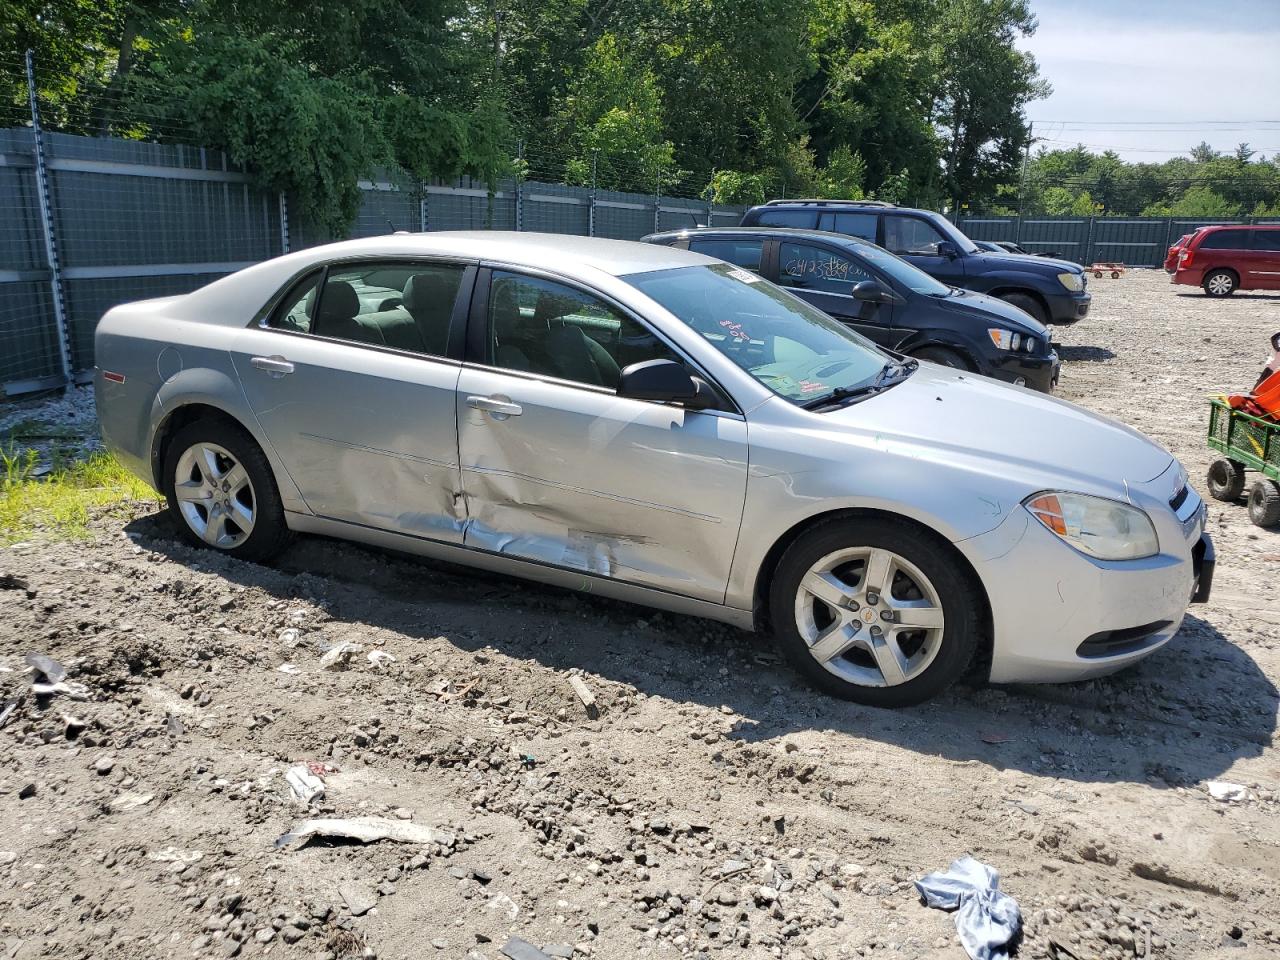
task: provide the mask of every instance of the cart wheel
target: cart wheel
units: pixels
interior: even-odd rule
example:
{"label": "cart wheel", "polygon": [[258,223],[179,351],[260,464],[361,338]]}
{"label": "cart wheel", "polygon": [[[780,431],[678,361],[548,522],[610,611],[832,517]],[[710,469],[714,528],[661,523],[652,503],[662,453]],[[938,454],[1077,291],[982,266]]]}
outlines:
{"label": "cart wheel", "polygon": [[1218,458],[1211,463],[1207,475],[1207,485],[1209,493],[1214,499],[1225,502],[1237,501],[1244,490],[1245,480],[1244,467],[1239,463],[1226,458]]}
{"label": "cart wheel", "polygon": [[1248,503],[1248,510],[1251,521],[1256,525],[1264,527],[1273,526],[1280,522],[1280,484],[1268,479],[1262,479],[1255,482],[1250,491]]}
{"label": "cart wheel", "polygon": [[1119,271],[1112,271],[1110,275],[1112,279],[1119,279],[1120,275]]}
{"label": "cart wheel", "polygon": [[1102,276],[1102,271],[1099,270],[1095,270],[1093,274],[1095,278],[1101,278]]}

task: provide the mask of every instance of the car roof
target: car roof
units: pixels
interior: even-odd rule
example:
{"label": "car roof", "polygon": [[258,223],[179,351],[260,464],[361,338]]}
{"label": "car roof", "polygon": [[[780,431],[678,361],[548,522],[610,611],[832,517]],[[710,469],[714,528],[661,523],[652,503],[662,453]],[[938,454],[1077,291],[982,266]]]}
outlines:
{"label": "car roof", "polygon": [[485,259],[532,267],[562,266],[566,261],[591,267],[614,276],[717,262],[712,258],[686,251],[630,241],[559,234],[507,231],[478,230],[417,233],[400,232],[335,243],[308,249],[317,261],[330,261],[349,257],[450,256],[471,259]]}
{"label": "car roof", "polygon": [[857,246],[877,246],[872,242],[862,238],[840,233],[809,228],[778,227],[760,225],[754,226],[691,228],[683,228],[651,234],[644,238],[647,242],[661,238],[679,238],[696,236],[773,235],[800,237]]}
{"label": "car roof", "polygon": [[824,208],[855,209],[869,212],[895,212],[938,215],[936,211],[897,205],[886,201],[868,200],[812,199],[798,199],[796,200],[776,200],[752,206],[748,212],[762,211],[769,209],[805,209]]}

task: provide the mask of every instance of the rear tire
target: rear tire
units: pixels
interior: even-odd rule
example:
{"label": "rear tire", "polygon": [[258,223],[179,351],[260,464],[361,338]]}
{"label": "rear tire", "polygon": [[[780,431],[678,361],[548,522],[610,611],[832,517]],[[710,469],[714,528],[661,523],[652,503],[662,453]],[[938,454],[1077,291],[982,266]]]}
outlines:
{"label": "rear tire", "polygon": [[1270,527],[1280,523],[1280,485],[1270,479],[1260,479],[1254,483],[1250,491],[1248,502],[1248,513],[1252,522],[1261,527]]}
{"label": "rear tire", "polygon": [[912,356],[918,359],[928,361],[942,366],[965,371],[971,371],[972,367],[958,351],[949,348],[936,346],[928,346],[912,352]]}
{"label": "rear tire", "polygon": [[1245,482],[1244,465],[1226,458],[1220,458],[1212,461],[1207,474],[1207,490],[1214,499],[1225,502],[1237,501],[1243,493]]}
{"label": "rear tire", "polygon": [[1210,272],[1203,278],[1202,285],[1207,296],[1219,298],[1230,296],[1238,286],[1238,279],[1234,272],[1226,269],[1219,269]]}
{"label": "rear tire", "polygon": [[770,584],[770,622],[781,653],[815,686],[833,696],[873,706],[894,708],[915,705],[938,695],[964,674],[977,649],[984,606],[981,591],[944,542],[906,522],[887,519],[824,522],[799,538],[783,555]]}
{"label": "rear tire", "polygon": [[210,419],[196,421],[180,429],[168,444],[164,460],[162,480],[170,515],[179,535],[190,544],[212,549],[243,560],[260,561],[270,558],[286,546],[291,536],[269,462],[253,438],[236,424],[224,420]]}
{"label": "rear tire", "polygon": [[1052,322],[1048,312],[1038,299],[1028,294],[1020,293],[1010,293],[1001,296],[1000,299],[1022,310],[1030,315],[1042,325],[1049,326]]}

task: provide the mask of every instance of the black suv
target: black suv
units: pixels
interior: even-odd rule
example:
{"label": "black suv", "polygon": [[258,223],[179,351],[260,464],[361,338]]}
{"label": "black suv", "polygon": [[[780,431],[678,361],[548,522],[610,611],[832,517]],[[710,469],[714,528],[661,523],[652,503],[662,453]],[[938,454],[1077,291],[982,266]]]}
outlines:
{"label": "black suv", "polygon": [[751,270],[783,287],[882,346],[908,355],[1050,393],[1056,383],[1060,365],[1046,328],[1015,306],[994,298],[945,285],[874,244],[858,238],[821,231],[742,227],[670,231],[645,237],[644,241],[689,249]]}
{"label": "black suv", "polygon": [[1092,298],[1085,290],[1087,279],[1082,266],[1066,261],[988,252],[981,250],[951,222],[938,213],[874,201],[786,200],[749,208],[740,225],[821,229],[867,239],[902,257],[943,283],[995,296],[1022,309],[1043,324],[1071,324],[1086,316]]}

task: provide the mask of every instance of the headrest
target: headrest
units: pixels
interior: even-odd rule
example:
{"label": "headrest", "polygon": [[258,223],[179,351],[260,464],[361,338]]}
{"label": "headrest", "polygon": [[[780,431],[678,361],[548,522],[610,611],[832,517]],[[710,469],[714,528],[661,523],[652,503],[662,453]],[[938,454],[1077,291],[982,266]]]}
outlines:
{"label": "headrest", "polygon": [[581,307],[581,302],[574,298],[561,295],[544,290],[539,296],[536,306],[534,320],[541,324],[547,324],[551,321],[572,314]]}
{"label": "headrest", "polygon": [[352,284],[344,281],[331,281],[325,284],[320,303],[319,321],[322,326],[325,322],[347,320],[359,314],[360,302]]}
{"label": "headrest", "polygon": [[402,298],[403,305],[412,313],[433,309],[450,309],[458,284],[457,273],[451,270],[446,272],[426,272],[410,276],[404,286]]}

